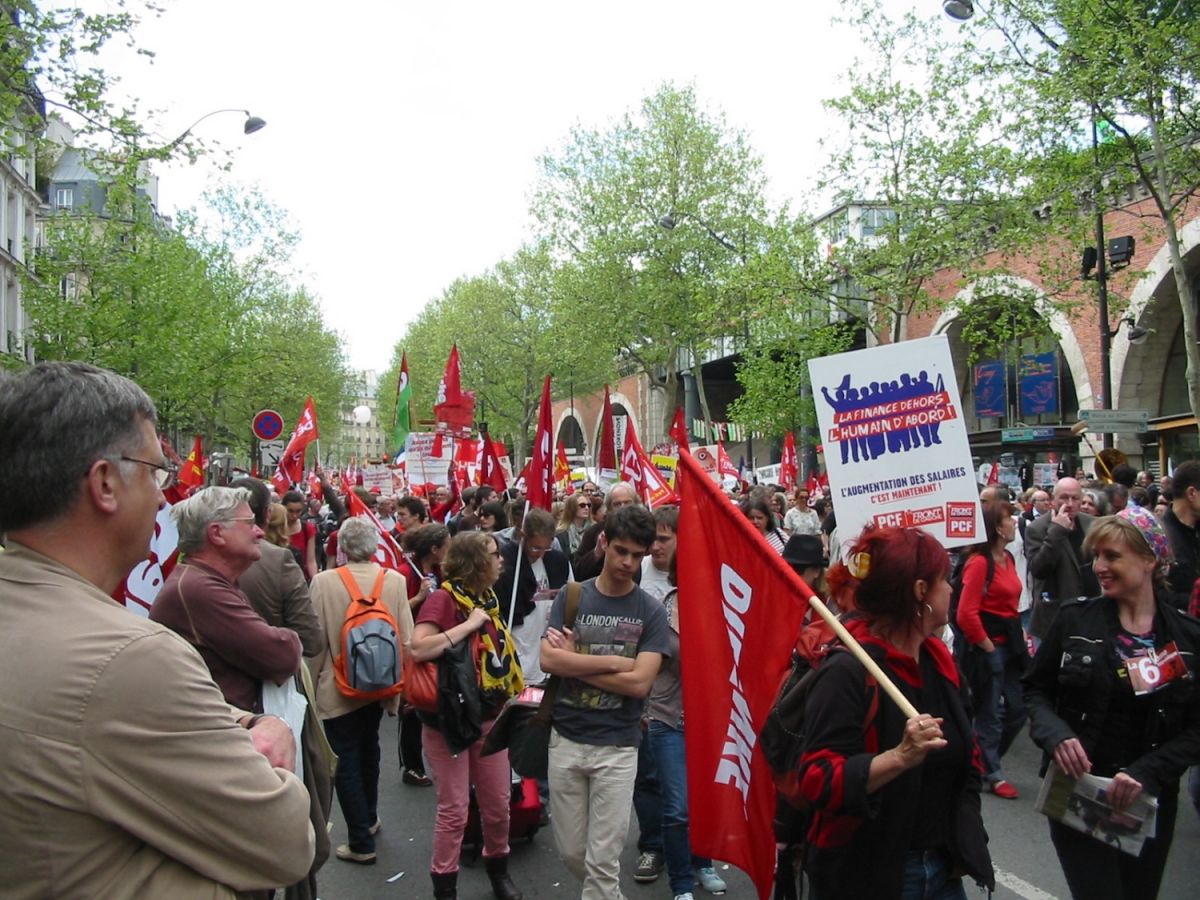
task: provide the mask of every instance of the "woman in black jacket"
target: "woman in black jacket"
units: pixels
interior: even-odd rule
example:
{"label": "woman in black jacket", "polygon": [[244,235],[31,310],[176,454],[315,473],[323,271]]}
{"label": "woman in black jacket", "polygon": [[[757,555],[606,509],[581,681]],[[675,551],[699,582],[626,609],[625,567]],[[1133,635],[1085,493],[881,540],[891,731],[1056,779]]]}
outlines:
{"label": "woman in black jacket", "polygon": [[[1087,773],[1113,779],[1107,796],[1114,809],[1125,810],[1143,791],[1159,799],[1155,838],[1149,839],[1136,858],[1051,819],[1049,832],[1075,900],[1156,898],[1173,836],[1178,800],[1179,779],[1188,766],[1200,763],[1200,695],[1196,688],[1196,653],[1200,651],[1200,623],[1175,610],[1167,599],[1163,575],[1170,558],[1170,544],[1160,526],[1146,510],[1136,507],[1093,523],[1085,542],[1085,551],[1095,555],[1093,567],[1102,589],[1101,598],[1064,603],[1023,680],[1032,738],[1044,752],[1043,773],[1050,760],[1072,778]],[[1179,651],[1188,673],[1182,678],[1157,678],[1151,655],[1173,647]]]}
{"label": "woman in black jacket", "polygon": [[938,541],[918,528],[868,528],[853,546],[848,567],[855,577],[854,595],[857,612],[844,620],[847,628],[921,713],[909,719],[868,677],[864,666],[848,651],[831,651],[815,675],[804,717],[805,748],[798,771],[801,794],[815,812],[804,861],[814,900],[900,900],[965,900],[963,874],[994,890],[995,882],[980,813],[981,765],[957,670],[950,652],[936,635],[948,621],[950,595],[948,555]]}

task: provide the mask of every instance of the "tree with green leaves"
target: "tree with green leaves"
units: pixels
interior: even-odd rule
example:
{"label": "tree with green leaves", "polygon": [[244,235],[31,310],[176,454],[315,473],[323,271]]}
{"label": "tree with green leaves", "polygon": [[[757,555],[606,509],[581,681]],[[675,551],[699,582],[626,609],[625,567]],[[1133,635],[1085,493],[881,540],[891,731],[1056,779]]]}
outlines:
{"label": "tree with green leaves", "polygon": [[52,250],[38,257],[23,286],[35,353],[43,360],[83,360],[137,380],[157,403],[162,430],[185,436],[195,432],[249,452],[253,443],[249,425],[255,412],[268,406],[297,418],[308,394],[313,395],[325,431],[331,438],[339,428],[336,414],[348,397],[348,375],[340,337],[324,324],[318,304],[304,288],[293,285],[283,273],[288,261],[279,244],[271,243],[269,252],[249,252],[245,238],[262,227],[255,217],[265,214],[259,195],[227,192],[211,197],[215,210],[239,210],[243,213],[215,236],[203,227],[194,211],[180,215],[180,229],[171,228],[117,181],[108,185],[109,215],[62,215],[51,222]]}
{"label": "tree with green leaves", "polygon": [[[1194,277],[1187,268],[1180,236],[1184,223],[1194,217],[1200,182],[1200,11],[1193,0],[1026,0],[977,3],[980,14],[968,28],[978,78],[1005,86],[999,98],[1021,127],[1015,137],[1043,151],[1027,171],[1044,201],[1054,205],[1059,223],[1072,216],[1087,222],[1099,203],[1102,210],[1129,206],[1122,194],[1127,186],[1139,187],[1151,199],[1153,223],[1165,238],[1177,300],[1181,308],[1188,394],[1193,415],[1200,416],[1200,351],[1194,302]],[[1107,137],[1092,151],[1093,126]]]}
{"label": "tree with green leaves", "polygon": [[547,243],[539,242],[524,247],[483,275],[458,280],[423,310],[398,343],[391,368],[381,377],[380,384],[388,387],[377,400],[380,420],[390,425],[394,414],[395,392],[402,352],[407,351],[417,421],[431,419],[434,399],[452,344],[459,347],[464,387],[477,393],[476,421],[486,422],[492,433],[509,441],[516,466],[525,457],[537,419],[543,377],[552,375],[554,395],[565,396],[567,391],[591,392],[613,374],[613,357],[593,343],[590,329],[581,321],[571,319],[562,300],[571,267],[556,261]]}
{"label": "tree with green leaves", "polygon": [[[1026,251],[1048,227],[1031,213],[1032,204],[1027,197],[1021,148],[1004,138],[1012,118],[985,86],[972,84],[973,72],[959,48],[946,40],[940,22],[910,13],[894,22],[877,3],[855,8],[850,22],[862,39],[867,60],[855,60],[847,72],[849,92],[825,103],[846,124],[844,141],[834,147],[820,186],[835,191],[838,204],[856,204],[872,221],[869,235],[849,238],[835,248],[830,259],[831,303],[841,317],[858,318],[878,341],[900,341],[911,316],[943,308],[944,273],[957,270],[976,280],[1005,273],[1007,260]],[[824,222],[825,231],[837,232],[837,221]]]}
{"label": "tree with green leaves", "polygon": [[628,113],[605,129],[574,129],[562,147],[540,159],[542,171],[532,208],[540,230],[556,251],[574,263],[563,297],[571,318],[586,325],[597,350],[632,364],[665,399],[661,434],[665,434],[681,395],[680,372],[689,369],[696,375],[703,415],[710,419],[699,364],[718,338],[741,334],[752,299],[738,275],[763,248],[762,233],[768,218],[761,161],[743,132],[728,125],[722,113],[704,110],[693,89],[664,84],[633,113]]}

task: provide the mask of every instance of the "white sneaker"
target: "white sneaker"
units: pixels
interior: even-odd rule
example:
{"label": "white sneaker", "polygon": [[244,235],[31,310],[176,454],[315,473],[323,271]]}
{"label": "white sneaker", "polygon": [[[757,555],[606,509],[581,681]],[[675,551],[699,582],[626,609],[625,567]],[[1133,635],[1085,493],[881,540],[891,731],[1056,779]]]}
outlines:
{"label": "white sneaker", "polygon": [[700,886],[706,891],[710,893],[719,894],[723,893],[727,890],[727,886],[723,879],[718,876],[713,867],[704,867],[693,870],[695,877]]}
{"label": "white sneaker", "polygon": [[682,892],[684,893],[674,894],[674,900],[694,900],[692,892]]}

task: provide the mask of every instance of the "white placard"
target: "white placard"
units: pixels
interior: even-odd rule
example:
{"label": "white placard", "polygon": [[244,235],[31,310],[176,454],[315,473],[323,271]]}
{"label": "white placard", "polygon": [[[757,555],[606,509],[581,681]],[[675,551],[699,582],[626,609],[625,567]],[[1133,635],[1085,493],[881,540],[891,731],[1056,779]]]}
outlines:
{"label": "white placard", "polygon": [[447,435],[443,437],[440,455],[434,457],[433,452],[436,435],[431,433],[410,432],[406,438],[405,463],[407,476],[410,484],[431,484],[439,486],[448,485],[448,473],[455,454],[455,440]]}
{"label": "white placard", "polygon": [[829,479],[842,545],[846,550],[865,525],[921,527],[950,548],[984,541],[984,528],[971,455],[947,337],[937,336],[809,360],[809,366]]}
{"label": "white placard", "polygon": [[373,464],[362,467],[363,487],[369,491],[373,488],[378,488],[384,495],[392,492],[392,478],[390,469],[385,465]]}

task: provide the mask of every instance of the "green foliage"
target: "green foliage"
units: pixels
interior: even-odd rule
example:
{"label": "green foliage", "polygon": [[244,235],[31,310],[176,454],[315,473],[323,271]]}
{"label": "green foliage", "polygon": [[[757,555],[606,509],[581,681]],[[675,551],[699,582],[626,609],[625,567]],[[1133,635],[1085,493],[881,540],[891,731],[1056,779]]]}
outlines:
{"label": "green foliage", "polygon": [[112,41],[121,40],[134,47],[133,34],[142,11],[155,14],[160,11],[151,3],[129,3],[124,0],[109,3],[104,11],[67,6],[59,7],[30,0],[5,0],[5,14],[0,16],[0,123],[19,122],[33,132],[43,104],[68,113],[78,133],[104,133],[122,145],[134,145],[143,133],[135,108],[113,104],[107,97],[113,78],[95,63],[101,50]]}
{"label": "green foliage", "polygon": [[181,229],[170,229],[146,207],[122,196],[122,186],[110,185],[111,206],[129,211],[129,217],[60,216],[51,224],[52,252],[38,258],[23,287],[35,355],[41,360],[82,359],[136,380],[158,404],[161,430],[185,437],[196,432],[249,453],[251,445],[250,420],[259,409],[272,406],[290,420],[298,417],[308,394],[313,394],[323,435],[333,439],[339,426],[337,414],[347,398],[348,375],[339,336],[325,326],[316,300],[281,274],[288,258],[274,242],[268,252],[253,252],[237,238],[259,228],[256,194],[223,193],[212,198],[216,210],[231,204],[245,213],[228,229],[210,235],[193,212],[180,216]]}
{"label": "green foliage", "polygon": [[768,221],[761,161],[742,132],[727,125],[723,115],[703,109],[692,89],[664,84],[633,113],[627,114],[604,130],[576,128],[558,151],[544,156],[533,204],[534,216],[554,251],[574,263],[563,299],[569,316],[586,324],[599,347],[632,364],[666,397],[662,429],[665,434],[679,398],[679,372],[723,335],[740,333],[753,298],[745,289],[744,269],[764,248],[764,224]]}
{"label": "green foliage", "polygon": [[853,236],[838,248],[832,261],[836,274],[850,290],[838,291],[834,302],[848,314],[863,317],[878,339],[899,340],[905,317],[942,308],[945,272],[957,269],[978,277],[1005,271],[1005,260],[984,257],[996,246],[1011,254],[1022,253],[1042,237],[1046,226],[1032,214],[1020,147],[1005,138],[1013,119],[991,85],[977,84],[963,54],[943,39],[941,23],[908,13],[899,23],[891,21],[878,3],[856,9],[851,23],[862,37],[869,61],[855,63],[848,72],[849,92],[825,105],[847,123],[845,144],[834,149],[822,185],[838,190],[840,203],[863,202],[867,213],[878,218],[873,235],[856,240]]}
{"label": "green foliage", "polygon": [[391,368],[381,376],[378,415],[389,429],[394,416],[395,392],[402,352],[407,350],[413,395],[414,422],[432,421],[434,397],[452,345],[458,343],[464,389],[477,391],[476,421],[487,421],[490,431],[510,444],[515,466],[525,457],[536,424],[544,375],[552,375],[552,391],[557,398],[570,392],[589,393],[615,374],[612,355],[594,345],[588,329],[566,315],[562,298],[570,289],[571,268],[556,262],[545,242],[521,248],[515,255],[481,276],[457,281],[425,308],[398,343]]}
{"label": "green foliage", "polygon": [[[1185,265],[1179,235],[1200,188],[1200,26],[1195,2],[1181,0],[1026,0],[989,5],[987,14],[972,26],[968,45],[979,77],[1011,86],[1003,95],[1019,126],[1014,137],[1045,152],[1029,166],[1030,180],[1059,215],[1059,225],[1073,213],[1128,206],[1130,186],[1145,192],[1153,203],[1155,230],[1165,234],[1181,316],[1188,363],[1186,377],[1193,414],[1200,415],[1200,351],[1191,299],[1194,277]],[[1099,127],[1100,147],[1091,149],[1093,122]]]}

